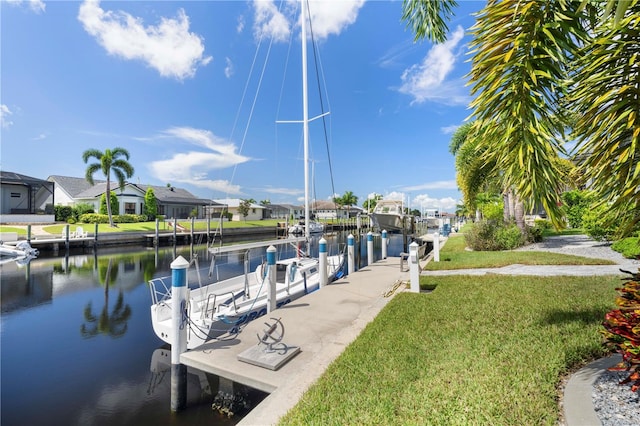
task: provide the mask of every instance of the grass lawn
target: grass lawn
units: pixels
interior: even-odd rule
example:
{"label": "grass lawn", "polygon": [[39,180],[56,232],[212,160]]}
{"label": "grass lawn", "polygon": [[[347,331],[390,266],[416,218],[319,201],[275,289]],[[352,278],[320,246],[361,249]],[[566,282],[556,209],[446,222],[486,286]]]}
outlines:
{"label": "grass lawn", "polygon": [[604,352],[598,331],[605,313],[614,307],[615,287],[621,283],[619,277],[516,277],[494,276],[444,276],[429,278],[436,288],[431,294],[401,293],[393,299],[306,393],[296,407],[282,420],[281,424],[424,425],[432,424],[455,425],[556,425],[559,414],[557,386],[562,374],[582,361],[602,356]]}
{"label": "grass lawn", "polygon": [[490,252],[486,251],[476,252],[467,250],[464,235],[457,234],[449,237],[440,251],[440,262],[430,262],[425,266],[425,270],[467,269],[474,268],[490,268],[501,267],[513,264],[536,265],[599,265],[616,264],[608,260],[588,258],[584,257],[537,251],[504,251]]}
{"label": "grass lawn", "polygon": [[[397,295],[329,367],[323,376],[304,395],[300,402],[281,420],[281,424],[420,425],[557,425],[560,415],[558,385],[563,374],[587,361],[606,354],[599,331],[605,313],[615,307],[616,287],[620,285],[620,277],[545,277],[493,275],[479,276],[421,276],[421,288],[436,288],[432,293],[402,293]],[[556,254],[524,252],[477,253],[464,251],[464,237],[452,236],[443,247],[441,258],[451,269],[499,266],[511,263],[545,264],[569,264],[587,262],[581,258]]]}
{"label": "grass lawn", "polygon": [[[107,224],[99,224],[98,233],[121,232],[136,232],[155,233],[155,221],[150,222],[128,223],[122,223],[118,224],[114,229]],[[227,229],[243,227],[276,227],[279,221],[275,220],[245,221],[238,221],[224,222],[223,229]],[[54,225],[44,226],[43,230],[51,234],[62,234],[65,224],[59,223]],[[71,232],[75,230],[77,226],[81,226],[86,231],[92,234],[95,232],[95,224],[75,223],[77,224],[69,224]],[[26,227],[18,227],[0,226],[0,232],[21,232],[20,235],[26,235]],[[194,224],[194,231],[206,231],[207,227],[206,222],[200,222],[196,221]],[[172,231],[172,228],[168,225],[167,221],[159,222],[159,227],[160,231]],[[182,226],[187,230],[191,230],[191,220],[180,221],[179,219],[178,224]],[[211,221],[211,231],[214,232],[220,224],[216,221]]]}

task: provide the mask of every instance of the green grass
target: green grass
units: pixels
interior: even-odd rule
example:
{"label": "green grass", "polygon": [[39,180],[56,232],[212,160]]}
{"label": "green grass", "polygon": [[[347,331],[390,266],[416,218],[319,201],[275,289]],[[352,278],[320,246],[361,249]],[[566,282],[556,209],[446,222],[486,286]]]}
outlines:
{"label": "green grass", "polygon": [[[151,222],[127,223],[116,224],[118,226],[113,228],[106,224],[99,224],[98,233],[121,232],[136,232],[155,233],[155,221]],[[224,222],[223,229],[227,229],[243,227],[274,227],[278,225],[279,220],[261,220],[259,221],[238,221]],[[54,225],[44,226],[43,230],[51,234],[62,234],[65,224],[58,223]],[[77,226],[81,226],[86,231],[92,234],[95,232],[95,224],[75,223],[77,224],[69,224],[71,232],[75,230]],[[26,235],[26,226],[22,227],[16,227],[0,226],[0,232],[21,232],[21,235]],[[207,227],[206,222],[196,222],[194,224],[194,231],[206,231]],[[159,223],[159,228],[161,232],[172,231],[172,229],[165,220]],[[186,220],[182,221],[178,220],[178,224],[182,226],[188,231],[191,227],[191,220]],[[211,221],[211,231],[214,232],[219,225],[217,221]]]}
{"label": "green grass", "polygon": [[20,236],[25,236],[26,234],[26,228],[7,226],[0,226],[0,232],[15,232]]}
{"label": "green grass", "polygon": [[488,251],[476,252],[467,250],[464,236],[460,234],[450,235],[440,252],[440,262],[430,262],[425,266],[425,270],[467,269],[474,268],[488,268],[501,267],[513,264],[536,265],[606,265],[615,263],[608,260],[591,258],[538,251],[502,251],[492,252]]}
{"label": "green grass", "polygon": [[614,306],[615,288],[620,282],[619,277],[519,277],[497,276],[445,276],[427,278],[437,289],[429,294],[402,293],[397,295],[329,367],[323,376],[303,396],[299,404],[282,419],[281,424],[364,425],[556,425],[559,417],[557,386],[561,376],[580,362],[605,355],[598,330],[604,314]]}

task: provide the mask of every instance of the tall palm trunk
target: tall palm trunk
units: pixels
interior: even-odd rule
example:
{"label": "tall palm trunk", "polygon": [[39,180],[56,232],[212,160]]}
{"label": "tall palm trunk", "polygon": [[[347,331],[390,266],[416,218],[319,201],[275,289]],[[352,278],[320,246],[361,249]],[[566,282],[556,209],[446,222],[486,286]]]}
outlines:
{"label": "tall palm trunk", "polygon": [[524,210],[524,205],[520,198],[516,196],[515,205],[515,211],[514,209],[516,225],[519,229],[524,232],[525,231]]}
{"label": "tall palm trunk", "polygon": [[111,199],[110,195],[111,191],[110,186],[110,182],[109,175],[107,175],[106,186],[106,203],[107,211],[109,222],[110,227],[115,227],[113,220],[111,205]]}

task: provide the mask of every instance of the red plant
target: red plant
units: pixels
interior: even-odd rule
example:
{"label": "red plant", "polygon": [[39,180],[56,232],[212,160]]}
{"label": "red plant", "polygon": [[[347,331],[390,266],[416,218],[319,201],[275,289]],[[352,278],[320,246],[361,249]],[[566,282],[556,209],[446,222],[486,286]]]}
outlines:
{"label": "red plant", "polygon": [[622,355],[624,370],[629,372],[629,376],[620,382],[620,384],[631,383],[631,389],[634,393],[640,389],[640,272],[635,274],[628,271],[620,270],[630,275],[622,287],[616,289],[620,295],[616,298],[616,304],[619,308],[608,312],[603,323],[604,328],[602,332],[605,338],[605,345]]}

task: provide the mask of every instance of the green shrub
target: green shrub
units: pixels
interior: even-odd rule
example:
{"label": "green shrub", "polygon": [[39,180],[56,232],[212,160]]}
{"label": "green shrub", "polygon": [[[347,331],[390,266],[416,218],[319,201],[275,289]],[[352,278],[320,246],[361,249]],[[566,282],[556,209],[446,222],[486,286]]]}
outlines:
{"label": "green shrub", "polygon": [[93,213],[95,212],[94,207],[92,204],[88,203],[79,203],[74,206],[73,211],[74,209],[74,217],[77,219],[84,214],[89,213]]}
{"label": "green shrub", "polygon": [[66,222],[69,218],[73,216],[73,208],[70,206],[56,205],[54,209],[55,211],[55,220],[58,221]]}
{"label": "green shrub", "polygon": [[108,217],[109,216],[105,214],[93,213],[88,213],[84,214],[79,217],[79,221],[83,223],[109,223]]}
{"label": "green shrub", "polygon": [[613,240],[618,229],[618,222],[610,212],[608,207],[604,205],[600,205],[600,206],[586,210],[582,218],[582,226],[585,231],[585,233],[597,241],[608,241]]}
{"label": "green shrub", "polygon": [[514,224],[509,225],[496,227],[494,237],[496,246],[499,247],[498,250],[511,250],[524,245],[526,241],[525,236],[519,228]]}
{"label": "green shrub", "polygon": [[124,214],[126,215],[117,215],[113,216],[113,219],[115,223],[132,223],[145,222],[147,219],[146,215],[128,214]]}
{"label": "green shrub", "polygon": [[70,224],[74,224],[76,223],[76,219],[72,216],[71,216],[67,219],[67,223]]}
{"label": "green shrub", "polygon": [[501,222],[487,221],[483,220],[475,223],[464,233],[467,246],[476,251],[491,251],[510,250],[521,246],[525,244],[527,240],[526,235],[513,223],[506,224]]}
{"label": "green shrub", "polygon": [[567,220],[569,224],[572,228],[581,228],[583,225],[583,217],[585,212],[588,211],[594,200],[593,194],[589,191],[573,190],[574,191],[569,191],[562,194],[562,199],[564,203]]}
{"label": "green shrub", "polygon": [[481,212],[484,220],[491,221],[502,221],[504,216],[504,207],[503,202],[490,202],[492,203],[487,203],[481,206]]}
{"label": "green shrub", "polygon": [[476,251],[492,251],[496,250],[493,237],[496,225],[492,222],[482,220],[473,224],[470,229],[466,231],[464,235],[467,246]]}
{"label": "green shrub", "polygon": [[[114,223],[131,223],[146,222],[147,218],[146,215],[125,214],[127,215],[114,215],[112,216]],[[79,218],[80,222],[87,223],[109,223],[108,215],[104,214],[94,213],[88,213],[84,214]]]}
{"label": "green shrub", "polygon": [[612,244],[612,249],[622,254],[626,258],[635,259],[640,258],[640,237],[629,237],[617,241]]}

